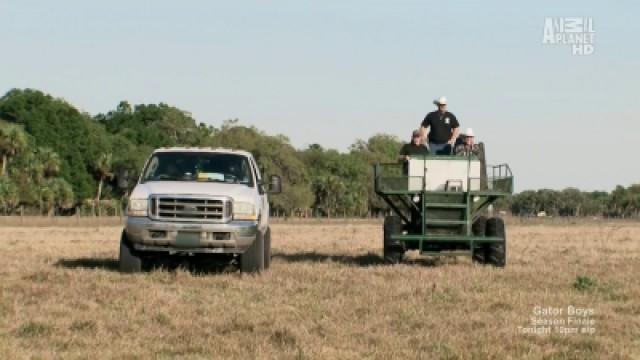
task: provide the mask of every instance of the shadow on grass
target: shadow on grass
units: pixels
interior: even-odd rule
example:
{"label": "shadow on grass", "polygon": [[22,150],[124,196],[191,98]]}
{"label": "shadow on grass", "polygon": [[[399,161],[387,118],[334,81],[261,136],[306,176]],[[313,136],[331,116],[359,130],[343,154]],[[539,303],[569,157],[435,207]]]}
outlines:
{"label": "shadow on grass", "polygon": [[386,263],[383,258],[378,255],[373,253],[369,253],[365,255],[333,255],[314,252],[300,252],[302,253],[285,254],[279,253],[273,255],[273,259],[291,263],[304,262],[334,262],[348,265],[365,266],[381,265]]}
{"label": "shadow on grass", "polygon": [[[351,265],[365,267],[369,266],[390,265],[381,256],[375,253],[370,253],[359,255],[335,255],[312,252],[301,252],[303,253],[284,254],[282,253],[274,254],[273,259],[290,263],[307,262],[333,262],[347,265]],[[413,264],[425,266],[433,266],[437,265],[438,261],[437,259],[406,259],[401,263],[406,264]]]}
{"label": "shadow on grass", "polygon": [[[143,271],[147,272],[159,269],[170,271],[181,269],[188,271],[194,275],[201,275],[229,273],[238,271],[238,267],[231,258],[212,258],[203,256],[190,258],[182,257],[159,257],[152,262],[146,261]],[[273,260],[288,263],[320,263],[331,262],[346,265],[365,267],[371,266],[390,265],[379,255],[371,252],[359,255],[339,255],[327,254],[311,251],[296,253],[277,253],[272,255]],[[63,259],[56,262],[54,266],[72,269],[100,269],[119,273],[119,264],[117,259],[111,258],[95,258],[85,257],[73,259]],[[441,262],[436,258],[405,258],[402,263],[409,265],[427,266],[428,267],[437,266]]]}
{"label": "shadow on grass", "polygon": [[[143,272],[148,272],[158,270],[174,271],[181,269],[188,271],[194,275],[203,275],[228,273],[237,271],[236,267],[232,263],[229,259],[210,259],[194,257],[195,258],[165,257],[161,257],[153,261],[146,260],[143,268]],[[110,258],[86,258],[66,259],[60,260],[54,264],[57,267],[72,269],[98,269],[116,272],[119,272],[119,264],[118,259]]]}
{"label": "shadow on grass", "polygon": [[72,269],[78,269],[82,268],[87,269],[102,269],[112,271],[118,271],[118,260],[111,258],[78,258],[74,259],[62,259],[55,263],[55,266],[60,267]]}

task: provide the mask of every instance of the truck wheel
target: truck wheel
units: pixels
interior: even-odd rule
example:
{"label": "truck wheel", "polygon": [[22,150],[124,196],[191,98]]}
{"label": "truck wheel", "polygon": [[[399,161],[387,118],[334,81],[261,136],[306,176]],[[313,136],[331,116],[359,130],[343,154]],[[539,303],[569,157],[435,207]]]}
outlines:
{"label": "truck wheel", "polygon": [[264,237],[262,233],[258,232],[254,241],[240,256],[240,269],[242,273],[260,273],[264,268],[264,261],[265,257],[264,250]]}
{"label": "truck wheel", "polygon": [[133,273],[142,271],[143,260],[140,256],[136,254],[127,240],[124,230],[121,236],[120,246],[119,261],[119,270],[124,273]]}
{"label": "truck wheel", "polygon": [[267,228],[264,239],[264,268],[265,270],[270,268],[271,260],[271,235],[270,228]]}
{"label": "truck wheel", "polygon": [[[472,234],[475,236],[485,236],[486,232],[487,217],[484,216],[480,216],[473,222],[472,227]],[[472,259],[475,262],[483,264],[486,262],[487,254],[487,248],[486,244],[478,244],[474,245],[474,249]]]}
{"label": "truck wheel", "polygon": [[491,236],[500,237],[504,239],[502,242],[487,244],[486,252],[487,256],[485,263],[493,265],[497,267],[504,267],[506,264],[506,236],[504,220],[500,218],[491,218],[487,220],[486,229],[486,235]]}
{"label": "truck wheel", "polygon": [[403,226],[400,217],[394,215],[385,217],[384,224],[383,253],[385,261],[392,264],[398,264],[403,258],[405,250],[403,244],[397,241],[391,239],[391,235],[402,234]]}

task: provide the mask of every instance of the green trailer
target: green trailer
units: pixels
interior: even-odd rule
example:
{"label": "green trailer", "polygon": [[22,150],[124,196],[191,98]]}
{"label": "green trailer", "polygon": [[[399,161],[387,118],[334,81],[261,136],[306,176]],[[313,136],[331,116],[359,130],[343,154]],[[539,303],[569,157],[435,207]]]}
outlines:
{"label": "green trailer", "polygon": [[489,206],[500,198],[511,195],[513,191],[513,176],[508,165],[485,166],[483,146],[479,155],[458,156],[450,155],[437,155],[415,156],[405,163],[383,163],[374,165],[374,190],[387,204],[394,214],[384,218],[384,257],[388,262],[399,263],[407,250],[418,250],[421,255],[470,255],[474,262],[502,267],[506,265],[506,237],[504,220],[499,217],[487,217]]}

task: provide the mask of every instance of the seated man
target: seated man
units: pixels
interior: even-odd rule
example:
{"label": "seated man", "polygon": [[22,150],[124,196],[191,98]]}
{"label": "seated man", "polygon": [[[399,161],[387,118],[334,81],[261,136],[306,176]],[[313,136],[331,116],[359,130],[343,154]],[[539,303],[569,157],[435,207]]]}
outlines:
{"label": "seated man", "polygon": [[471,154],[478,156],[480,152],[479,146],[474,143],[474,138],[473,129],[469,128],[460,135],[462,139],[462,143],[458,144],[454,149],[454,154],[458,155],[467,156]]}
{"label": "seated man", "polygon": [[410,160],[411,156],[418,155],[427,155],[430,153],[428,148],[422,143],[421,138],[421,134],[420,130],[413,130],[412,137],[410,142],[403,145],[400,151],[399,161],[404,162],[403,168],[405,173],[408,173],[408,160]]}

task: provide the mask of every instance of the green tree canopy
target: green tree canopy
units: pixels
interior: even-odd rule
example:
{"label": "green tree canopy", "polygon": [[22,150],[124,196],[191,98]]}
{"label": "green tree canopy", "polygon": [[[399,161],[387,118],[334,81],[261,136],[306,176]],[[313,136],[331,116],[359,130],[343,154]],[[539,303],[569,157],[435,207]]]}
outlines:
{"label": "green tree canopy", "polygon": [[[272,208],[288,214],[313,209],[316,214],[357,216],[387,211],[387,206],[375,193],[373,187],[373,164],[396,162],[402,143],[401,139],[387,134],[376,134],[367,139],[358,139],[344,152],[324,148],[317,143],[300,150],[294,148],[285,136],[268,134],[256,128],[241,125],[238,120],[227,120],[219,127],[197,122],[187,111],[165,104],[132,104],[123,100],[111,111],[93,116],[79,111],[64,100],[30,89],[13,89],[0,98],[0,154],[3,162],[0,177],[0,207],[4,213],[14,211],[20,204],[51,213],[57,208],[68,208],[78,204],[94,203],[95,199],[118,199],[127,194],[115,186],[113,175],[125,170],[134,178],[138,176],[146,159],[155,148],[167,146],[194,146],[221,147],[247,150],[254,154],[266,183],[268,175],[281,175],[283,179],[283,194],[270,197]],[[627,187],[618,186],[610,193],[601,191],[585,192],[572,188],[561,190],[542,189],[525,191],[495,203],[498,209],[511,211],[514,215],[534,215],[542,211],[553,216],[586,216],[599,215],[625,217],[640,216],[640,184]]]}
{"label": "green tree canopy", "polygon": [[26,89],[22,90],[15,89],[8,92],[0,101],[0,118],[15,124],[22,125],[27,133],[35,139],[35,143],[39,146],[48,148],[57,153],[60,161],[60,174],[72,186],[75,193],[81,198],[89,198],[93,193],[97,182],[91,175],[90,168],[99,154],[104,152],[110,148],[110,137],[101,124],[92,120],[88,115],[81,113],[75,108],[63,100],[54,98],[39,91]]}

